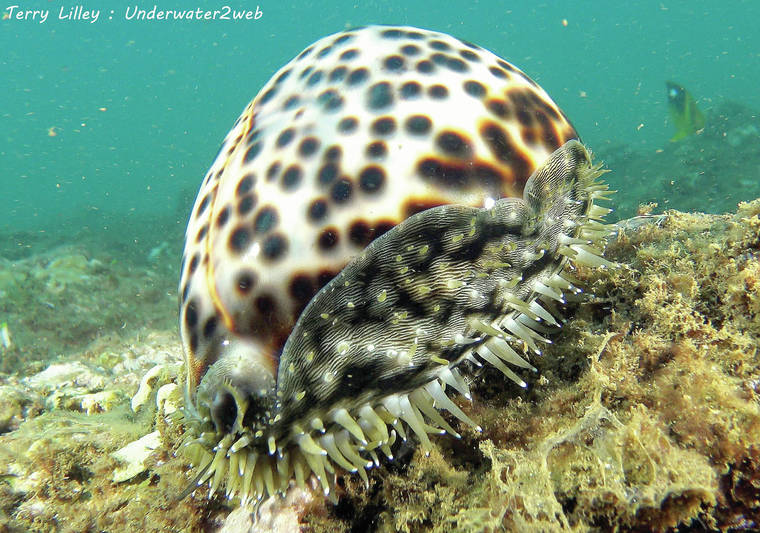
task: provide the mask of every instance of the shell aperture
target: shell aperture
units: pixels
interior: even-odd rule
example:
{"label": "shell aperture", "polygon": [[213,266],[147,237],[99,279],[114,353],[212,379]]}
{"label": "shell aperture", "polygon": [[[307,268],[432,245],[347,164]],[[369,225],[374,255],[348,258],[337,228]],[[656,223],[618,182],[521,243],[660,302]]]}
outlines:
{"label": "shell aperture", "polygon": [[[314,473],[327,494],[336,466],[366,477],[365,469],[379,463],[379,452],[391,458],[394,441],[412,434],[429,447],[429,433],[456,432],[438,410],[475,425],[448,396],[451,389],[470,395],[463,370],[471,363],[495,365],[517,384],[525,384],[512,368],[531,368],[528,352],[540,353],[540,345],[557,321],[544,302],[563,301],[563,291],[576,289],[563,273],[569,262],[609,267],[597,247],[610,231],[601,221],[607,210],[593,204],[608,194],[588,153],[550,98],[521,72],[488,52],[445,35],[411,28],[371,27],[322,39],[277,73],[237,122],[201,188],[188,229],[181,288],[182,329],[188,373],[185,416],[189,457],[200,469],[199,481],[250,502],[284,491],[292,480],[301,485]],[[340,63],[321,65],[332,56],[346,57],[352,41],[366,44],[356,52],[364,61],[370,84],[364,88],[327,86],[309,103],[307,93],[299,93],[299,110],[283,80],[294,77],[308,81],[316,71],[330,79]],[[268,183],[268,168],[276,165],[299,168],[300,203],[283,188],[284,174]],[[343,106],[357,105],[347,116],[335,116],[319,95],[332,90]],[[469,113],[444,112],[435,101],[441,87]],[[410,107],[391,105],[414,82],[425,94]],[[413,128],[398,128],[420,117],[427,118],[431,132],[420,141]],[[288,245],[277,262],[266,257],[274,234]],[[340,125],[351,118],[366,126],[364,133],[346,136]],[[296,154],[282,151],[281,136],[300,138]],[[325,220],[312,224],[313,205],[324,199]],[[294,282],[311,283],[307,298],[294,298]],[[337,183],[350,183],[351,201],[332,192]],[[286,108],[297,127],[276,123]],[[351,239],[360,223],[371,230],[360,239]],[[509,113],[493,102],[500,98],[511,101]],[[345,236],[345,247],[320,245]],[[549,135],[528,134],[527,122]],[[298,63],[311,54],[318,56],[312,63]],[[366,159],[383,150],[376,162]],[[248,206],[254,196],[258,209]]]}

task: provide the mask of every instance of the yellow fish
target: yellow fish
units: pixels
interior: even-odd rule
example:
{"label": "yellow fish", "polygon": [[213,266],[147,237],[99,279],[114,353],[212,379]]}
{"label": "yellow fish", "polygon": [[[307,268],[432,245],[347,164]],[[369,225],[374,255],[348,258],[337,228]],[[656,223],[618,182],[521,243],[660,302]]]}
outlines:
{"label": "yellow fish", "polygon": [[695,100],[687,90],[674,82],[666,81],[668,101],[668,106],[671,117],[676,128],[676,132],[670,140],[674,142],[696,133],[701,133],[705,125],[705,118],[702,112],[698,108]]}

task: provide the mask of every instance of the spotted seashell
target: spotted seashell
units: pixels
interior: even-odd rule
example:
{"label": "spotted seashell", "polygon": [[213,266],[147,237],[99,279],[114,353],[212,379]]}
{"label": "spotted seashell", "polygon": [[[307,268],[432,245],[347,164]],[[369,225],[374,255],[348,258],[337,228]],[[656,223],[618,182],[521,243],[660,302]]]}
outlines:
{"label": "spotted seashell", "polygon": [[563,291],[575,289],[563,273],[569,261],[599,266],[608,265],[594,244],[610,232],[600,221],[607,210],[593,204],[607,189],[597,179],[600,173],[564,116],[544,91],[517,69],[488,51],[443,34],[410,28],[369,27],[321,39],[280,70],[249,105],[228,136],[203,183],[188,226],[181,282],[181,327],[186,359],[186,451],[199,470],[197,481],[246,500],[258,501],[314,474],[328,493],[336,466],[366,476],[365,469],[379,463],[378,451],[391,458],[394,441],[412,434],[429,447],[428,432],[456,432],[437,410],[444,409],[466,423],[474,424],[448,396],[447,387],[469,395],[462,367],[489,362],[523,387],[525,382],[509,367],[533,368],[527,359],[557,322],[542,302],[563,299]]}

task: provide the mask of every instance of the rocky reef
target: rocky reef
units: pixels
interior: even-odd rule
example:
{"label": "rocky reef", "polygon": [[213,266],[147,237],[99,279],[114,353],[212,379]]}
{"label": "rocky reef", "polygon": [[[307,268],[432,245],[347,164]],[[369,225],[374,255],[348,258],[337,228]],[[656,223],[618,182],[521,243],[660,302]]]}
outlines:
{"label": "rocky reef", "polygon": [[[357,476],[339,472],[334,502],[325,499],[319,491],[292,491],[287,498],[262,506],[257,528],[285,531],[617,531],[760,530],[760,198],[732,208],[730,214],[703,214],[641,207],[642,215],[622,221],[617,235],[609,240],[606,257],[621,264],[614,270],[579,269],[573,273],[586,292],[556,313],[568,319],[534,363],[539,369],[522,391],[489,367],[472,377],[472,402],[456,396],[457,404],[482,426],[482,433],[449,419],[463,437],[438,436],[428,457],[413,443],[399,443],[394,459],[369,472],[369,488]],[[179,451],[182,429],[172,411],[182,403],[178,389],[172,385],[182,349],[171,323],[174,310],[173,274],[159,273],[149,265],[121,267],[94,252],[66,249],[0,262],[0,280],[10,344],[0,344],[4,373],[0,374],[0,531],[248,531],[254,527],[251,512],[217,495],[208,500],[202,490],[180,499],[191,480]],[[87,304],[78,312],[59,312],[47,330],[39,310],[49,300],[55,307]],[[695,137],[666,150],[694,151],[709,159],[704,137]],[[723,179],[759,181],[750,155],[745,168],[727,173]],[[76,340],[49,346],[58,330],[79,331]],[[677,158],[660,175],[662,184],[685,167]],[[150,281],[152,298],[134,300],[141,279]],[[631,187],[621,193],[623,206],[633,206]],[[144,327],[121,330],[121,317]],[[610,160],[632,160],[632,156],[619,153]],[[621,164],[626,177],[632,166]]]}

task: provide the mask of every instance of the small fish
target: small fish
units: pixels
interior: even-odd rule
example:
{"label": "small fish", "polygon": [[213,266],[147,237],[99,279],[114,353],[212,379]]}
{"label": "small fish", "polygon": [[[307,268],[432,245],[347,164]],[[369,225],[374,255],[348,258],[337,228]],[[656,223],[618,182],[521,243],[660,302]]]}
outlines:
{"label": "small fish", "polygon": [[705,123],[705,118],[703,114],[697,106],[696,101],[688,91],[683,87],[673,82],[666,81],[668,101],[668,106],[671,117],[676,128],[676,132],[670,140],[673,142],[680,140],[694,134],[699,134],[704,129]]}
{"label": "small fish", "polygon": [[3,350],[7,350],[12,348],[13,344],[7,322],[2,322],[0,325],[0,346],[2,346]]}

